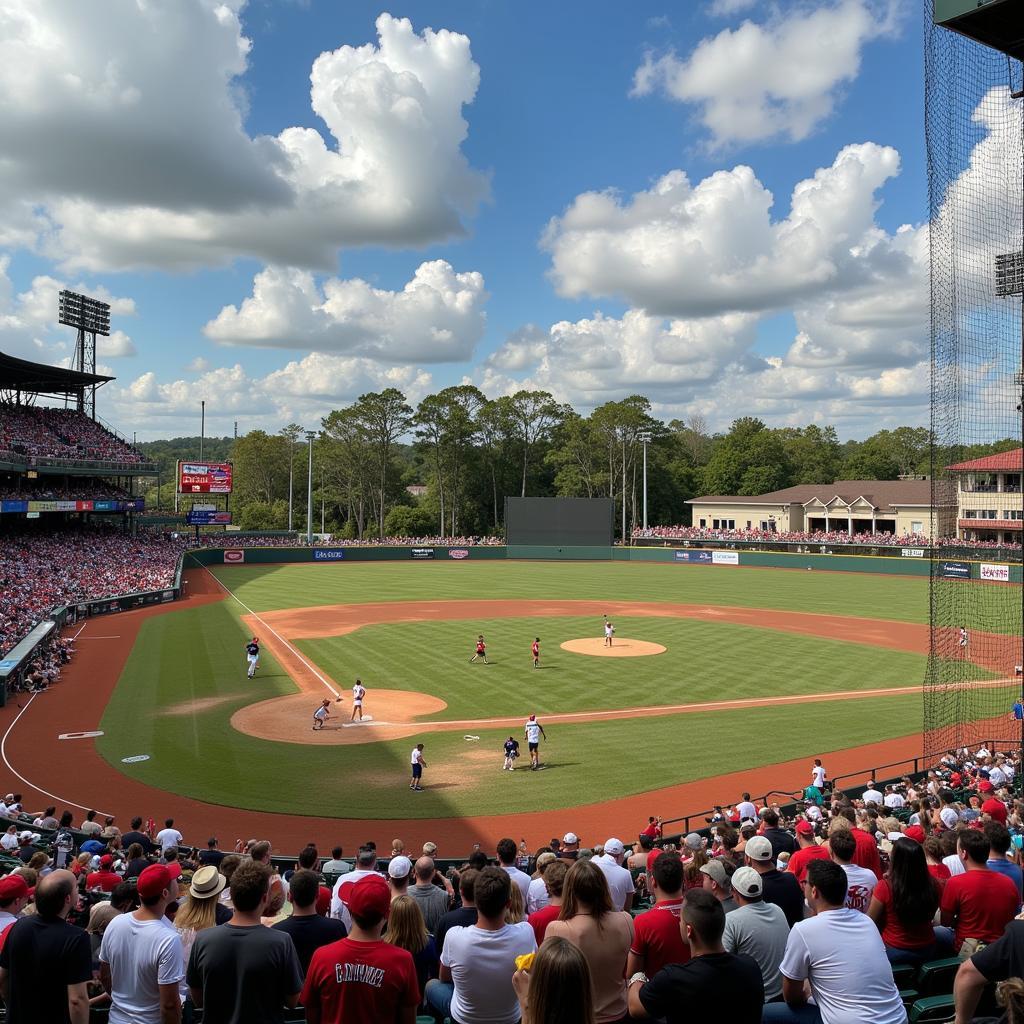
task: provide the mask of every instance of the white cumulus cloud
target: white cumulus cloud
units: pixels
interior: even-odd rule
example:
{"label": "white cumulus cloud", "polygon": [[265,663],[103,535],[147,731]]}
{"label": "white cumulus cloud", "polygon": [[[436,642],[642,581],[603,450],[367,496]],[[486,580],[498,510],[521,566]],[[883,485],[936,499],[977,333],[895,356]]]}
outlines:
{"label": "white cumulus cloud", "polygon": [[[674,52],[647,55],[634,74],[632,95],[640,97],[657,92],[673,100],[694,105],[713,145],[744,144],[775,138],[797,141],[806,137],[834,111],[842,86],[854,80],[859,72],[863,49],[870,41],[896,32],[899,0],[838,0],[827,4],[794,3],[783,6],[781,15],[772,7],[768,20],[760,24],[750,20],[702,40],[688,56],[681,58]],[[753,6],[743,0],[715,0],[710,13],[728,16]]]}
{"label": "white cumulus cloud", "polygon": [[393,291],[375,288],[363,280],[330,278],[320,287],[311,272],[290,268],[267,268],[255,276],[252,294],[238,306],[228,305],[203,329],[208,337],[222,344],[311,349],[356,354],[384,361],[444,362],[468,359],[484,332],[486,294],[482,275],[475,272],[458,273],[444,260],[423,262],[401,290]]}
{"label": "white cumulus cloud", "polygon": [[170,269],[222,265],[244,255],[275,264],[327,268],[334,264],[338,247],[362,244],[419,245],[464,233],[464,223],[488,192],[487,177],[470,167],[460,148],[469,130],[461,110],[474,99],[480,77],[466,36],[445,30],[416,32],[408,20],[379,15],[376,42],[324,51],[312,64],[309,121],[322,120],[328,132],[304,125],[286,127],[276,135],[250,136],[245,129],[246,99],[240,85],[252,46],[242,29],[242,0],[111,0],[97,18],[94,5],[74,0],[5,0],[0,11],[0,134],[6,155],[0,167],[0,243],[30,244],[67,267],[91,270]]}

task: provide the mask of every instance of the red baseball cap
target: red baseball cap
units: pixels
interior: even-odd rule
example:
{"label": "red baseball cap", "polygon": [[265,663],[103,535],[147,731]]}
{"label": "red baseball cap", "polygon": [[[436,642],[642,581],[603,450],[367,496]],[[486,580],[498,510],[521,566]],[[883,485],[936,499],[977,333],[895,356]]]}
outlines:
{"label": "red baseball cap", "polygon": [[138,877],[137,882],[137,890],[140,896],[145,899],[160,896],[164,891],[169,889],[174,879],[166,865],[154,864],[144,869]]}
{"label": "red baseball cap", "polygon": [[390,911],[391,893],[388,885],[383,876],[375,873],[364,877],[355,882],[347,882],[342,885],[339,892],[340,899],[348,908],[351,914],[358,916],[375,913],[387,917]]}
{"label": "red baseball cap", "polygon": [[30,891],[26,881],[22,875],[10,874],[0,879],[0,901],[11,901],[28,896]]}
{"label": "red baseball cap", "polygon": [[796,828],[796,833],[805,836],[814,836],[814,829],[810,822],[804,820],[797,823]]}
{"label": "red baseball cap", "polygon": [[926,838],[924,829],[919,825],[911,825],[905,829],[904,834],[905,837],[923,845]]}
{"label": "red baseball cap", "polygon": [[108,854],[104,854],[100,859],[100,866],[104,868],[109,868],[113,865],[114,861],[113,855]]}
{"label": "red baseball cap", "polygon": [[1005,804],[1001,801],[995,798],[990,798],[983,803],[981,809],[983,813],[989,814],[991,818],[1005,825],[1007,820],[1007,809]]}
{"label": "red baseball cap", "polygon": [[332,893],[331,889],[325,886],[320,886],[316,900],[315,907],[316,913],[321,916],[325,916],[329,913],[332,899]]}
{"label": "red baseball cap", "polygon": [[978,791],[982,793],[990,793],[994,792],[994,785],[987,779],[979,782],[978,787]]}

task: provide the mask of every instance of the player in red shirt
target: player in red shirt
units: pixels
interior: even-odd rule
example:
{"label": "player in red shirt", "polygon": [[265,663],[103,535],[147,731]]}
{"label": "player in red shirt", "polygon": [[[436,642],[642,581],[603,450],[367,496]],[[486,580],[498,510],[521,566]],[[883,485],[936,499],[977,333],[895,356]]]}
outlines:
{"label": "player in red shirt", "polygon": [[374,874],[342,885],[339,895],[352,917],[353,926],[348,937],[320,948],[313,954],[300,998],[310,1024],[376,1024],[383,1021],[414,1024],[420,994],[414,960],[408,951],[380,940],[390,911],[391,892],[383,876]]}
{"label": "player in red shirt", "polygon": [[786,871],[795,875],[799,884],[803,885],[809,865],[814,859],[829,859],[830,855],[828,849],[815,843],[814,838],[814,828],[809,821],[799,821],[796,827],[796,836],[799,849],[791,855],[786,867]]}
{"label": "player in red shirt", "polygon": [[539,668],[540,650],[540,641],[539,637],[536,637],[531,647],[534,668]]}
{"label": "player in red shirt", "polygon": [[967,869],[965,873],[951,877],[944,886],[940,905],[942,926],[955,927],[954,950],[959,951],[965,939],[975,939],[985,943],[994,942],[1001,936],[1007,923],[1015,917],[1019,900],[1017,886],[1006,876],[990,870],[986,865],[990,852],[990,842],[983,832],[965,830],[958,838],[957,853]]}
{"label": "player in red shirt", "polygon": [[627,960],[626,977],[641,971],[651,977],[668,964],[684,964],[690,959],[690,947],[683,941],[680,929],[680,917],[683,901],[683,866],[679,855],[673,852],[662,853],[655,859],[647,880],[649,890],[655,894],[655,906],[634,918],[634,936]]}
{"label": "player in red shirt", "polygon": [[477,639],[475,649],[475,654],[470,659],[471,664],[479,659],[483,660],[484,664],[489,664],[486,655],[486,645],[482,633]]}

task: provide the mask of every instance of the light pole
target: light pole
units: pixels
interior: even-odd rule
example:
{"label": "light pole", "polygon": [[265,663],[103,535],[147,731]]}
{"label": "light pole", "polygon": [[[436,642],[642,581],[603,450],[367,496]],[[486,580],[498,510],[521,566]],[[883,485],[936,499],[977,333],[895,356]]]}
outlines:
{"label": "light pole", "polygon": [[645,430],[639,432],[637,436],[643,446],[643,528],[645,535],[648,528],[648,500],[647,477],[647,445],[650,443],[652,435],[650,431]]}
{"label": "light pole", "polygon": [[200,451],[199,458],[201,463],[203,462],[204,454],[205,428],[205,400],[201,400],[201,424]]}
{"label": "light pole", "polygon": [[308,442],[308,477],[307,500],[307,543],[312,547],[313,539],[313,529],[312,510],[313,506],[312,477],[313,453],[313,441],[316,436],[316,431],[304,431]]}

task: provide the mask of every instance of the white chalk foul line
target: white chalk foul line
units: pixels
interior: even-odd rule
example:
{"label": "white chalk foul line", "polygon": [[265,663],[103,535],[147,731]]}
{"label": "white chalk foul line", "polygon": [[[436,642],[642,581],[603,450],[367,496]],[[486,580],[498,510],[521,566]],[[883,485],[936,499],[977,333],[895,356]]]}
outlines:
{"label": "white chalk foul line", "polygon": [[283,637],[258,614],[243,602],[213,574],[207,567],[206,570],[222,589],[244,609],[251,616],[288,649],[305,667],[310,670],[335,697],[341,697],[340,693],[322,673],[299,652],[290,642]]}

